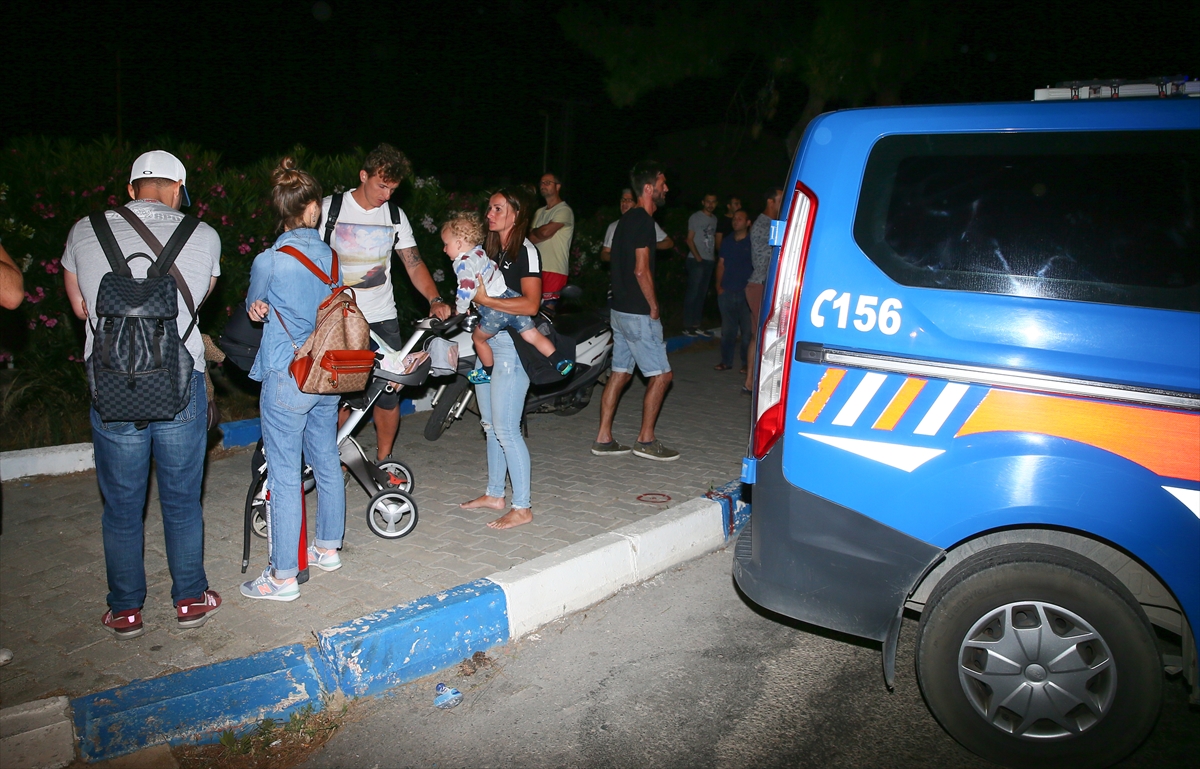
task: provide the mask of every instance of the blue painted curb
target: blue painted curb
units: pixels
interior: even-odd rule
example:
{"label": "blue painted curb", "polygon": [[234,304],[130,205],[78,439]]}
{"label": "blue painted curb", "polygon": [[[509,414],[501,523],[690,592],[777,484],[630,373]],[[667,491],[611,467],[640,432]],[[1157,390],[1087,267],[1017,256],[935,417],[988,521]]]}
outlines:
{"label": "blue painted curb", "polygon": [[696,343],[714,341],[716,337],[709,338],[697,337],[692,337],[681,335],[668,338],[665,340],[666,352],[669,354]]}
{"label": "blue painted curb", "polygon": [[259,418],[226,422],[219,424],[223,437],[222,442],[225,448],[230,448],[256,444],[261,436],[261,427]]}
{"label": "blue painted curb", "polygon": [[136,681],[128,685],[77,698],[71,702],[82,756],[90,761],[127,754],[166,738],[172,744],[217,741],[221,732],[266,718],[287,719],[292,712],[310,703],[318,711],[322,705],[322,679],[329,677],[319,669],[327,667],[318,653],[296,644],[238,659],[226,661],[154,679]]}
{"label": "blue painted curb", "polygon": [[508,640],[508,622],[506,598],[502,588],[489,580],[482,579],[453,588],[408,604],[368,615],[317,633],[322,654],[338,674],[341,689],[347,696],[358,697],[372,695],[443,669]]}
{"label": "blue painted curb", "polygon": [[751,513],[751,505],[742,501],[741,496],[743,483],[739,480],[731,482],[706,493],[706,497],[715,501],[721,506],[724,529],[727,541],[737,536],[748,521]]}
{"label": "blue painted curb", "polygon": [[[154,744],[209,743],[217,741],[222,731],[242,732],[264,718],[283,720],[307,704],[319,711],[330,696],[341,694],[351,697],[371,696],[447,668],[473,655],[509,641],[508,603],[502,587],[489,580],[481,579],[320,631],[316,649],[297,644],[118,687],[71,700],[81,754],[88,761],[118,757]],[[735,481],[705,495],[721,505],[727,540],[735,536],[749,517],[750,507],[741,501],[741,482]]]}
{"label": "blue painted curb", "polygon": [[[223,436],[222,443],[226,449],[256,444],[261,437],[261,423],[259,418],[224,422],[219,426]],[[412,399],[402,399],[400,403],[400,415],[404,416],[416,413],[415,405]],[[368,415],[368,421],[372,418]]]}

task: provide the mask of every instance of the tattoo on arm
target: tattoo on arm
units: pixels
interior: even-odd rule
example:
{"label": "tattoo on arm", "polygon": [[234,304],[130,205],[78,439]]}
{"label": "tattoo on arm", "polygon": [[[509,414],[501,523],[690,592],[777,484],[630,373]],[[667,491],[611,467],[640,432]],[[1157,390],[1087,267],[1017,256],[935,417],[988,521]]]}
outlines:
{"label": "tattoo on arm", "polygon": [[416,265],[422,263],[418,248],[414,246],[400,249],[398,253],[404,265],[408,268]]}

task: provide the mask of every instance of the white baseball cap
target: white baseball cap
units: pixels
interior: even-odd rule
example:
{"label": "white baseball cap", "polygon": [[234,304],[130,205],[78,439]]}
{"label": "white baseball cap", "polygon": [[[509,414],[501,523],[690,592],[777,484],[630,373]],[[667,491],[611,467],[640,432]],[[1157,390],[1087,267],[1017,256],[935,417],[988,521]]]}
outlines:
{"label": "white baseball cap", "polygon": [[190,198],[186,189],[186,169],[182,162],[171,153],[161,150],[154,150],[142,154],[135,161],[131,169],[130,184],[138,179],[149,178],[159,178],[185,183],[182,189],[183,203],[184,207],[190,205]]}

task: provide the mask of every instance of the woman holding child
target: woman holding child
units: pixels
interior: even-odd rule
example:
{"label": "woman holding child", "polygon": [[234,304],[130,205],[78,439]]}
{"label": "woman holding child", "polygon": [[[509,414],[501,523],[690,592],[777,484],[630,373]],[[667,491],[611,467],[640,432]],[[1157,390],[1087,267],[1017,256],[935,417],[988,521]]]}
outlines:
{"label": "woman holding child", "polygon": [[[489,382],[476,384],[476,394],[487,439],[488,485],[485,494],[459,506],[466,509],[504,510],[506,477],[511,480],[513,492],[511,508],[506,514],[487,524],[490,528],[506,529],[530,522],[532,518],[530,495],[530,458],[520,427],[526,394],[530,383],[510,335],[500,333],[487,339],[494,361]],[[517,316],[535,316],[541,304],[542,284],[538,251],[527,238],[533,211],[532,201],[520,189],[502,189],[489,198],[486,215],[487,231],[484,246],[487,255],[496,262],[508,288],[519,295],[491,297],[486,290],[476,290],[474,302],[482,307]]]}
{"label": "woman holding child", "polygon": [[260,577],[241,585],[241,593],[249,598],[292,602],[300,596],[297,580],[303,494],[301,456],[313,467],[319,498],[315,540],[308,550],[308,562],[327,572],[341,567],[339,555],[345,524],[345,495],[336,440],[338,396],[302,393],[289,371],[295,349],[314,331],[318,304],[329,296],[330,289],[290,250],[302,255],[338,285],[342,284],[334,254],[315,228],[321,216],[321,189],[317,181],[286,156],[272,175],[271,201],[283,231],[273,245],[253,260],[246,312],[253,321],[266,321],[261,344],[249,376],[261,382],[260,411],[264,448],[271,466],[267,484],[268,494],[269,564]]}

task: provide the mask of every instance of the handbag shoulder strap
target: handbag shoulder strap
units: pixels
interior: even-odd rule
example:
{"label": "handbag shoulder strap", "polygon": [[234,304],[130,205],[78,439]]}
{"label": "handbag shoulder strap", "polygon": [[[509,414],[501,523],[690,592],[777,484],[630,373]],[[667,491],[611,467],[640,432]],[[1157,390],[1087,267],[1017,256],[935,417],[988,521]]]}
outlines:
{"label": "handbag shoulder strap", "polygon": [[297,249],[291,246],[286,245],[278,248],[279,251],[287,254],[295,258],[321,281],[332,289],[336,283],[339,272],[338,256],[336,251],[332,251],[332,261],[330,275],[326,275],[323,271],[312,262],[307,256]]}

